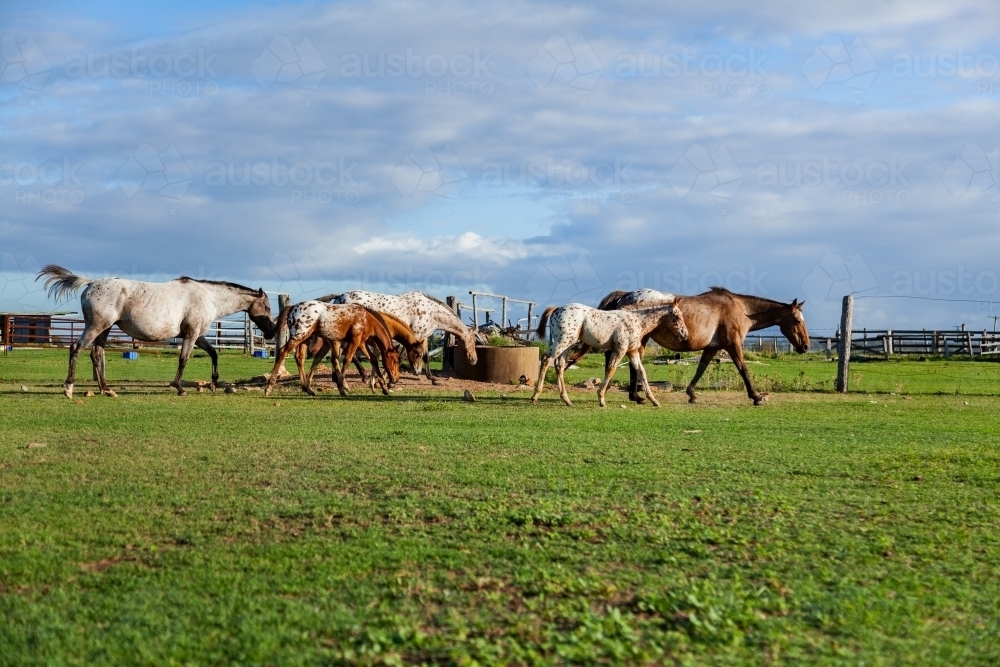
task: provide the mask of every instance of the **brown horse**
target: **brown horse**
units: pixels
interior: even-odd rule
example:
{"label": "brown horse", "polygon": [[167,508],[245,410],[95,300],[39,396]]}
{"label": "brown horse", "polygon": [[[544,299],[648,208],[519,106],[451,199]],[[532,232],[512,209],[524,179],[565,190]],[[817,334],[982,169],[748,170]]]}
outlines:
{"label": "brown horse", "polygon": [[[696,403],[695,388],[714,356],[721,350],[727,351],[743,380],[749,397],[757,406],[767,400],[768,394],[756,392],[753,388],[743,354],[743,343],[747,333],[777,325],[799,354],[806,352],[809,346],[809,336],[802,310],[803,303],[796,300],[788,304],[761,297],[737,294],[720,287],[714,287],[708,292],[694,296],[662,295],[681,312],[688,335],[687,340],[679,340],[673,327],[661,326],[649,333],[643,341],[643,346],[650,338],[665,348],[679,352],[702,350],[702,355],[697,370],[686,390],[690,403]],[[640,290],[636,292],[612,292],[601,301],[599,309],[612,310],[648,307],[652,290]],[[644,402],[637,392],[637,374],[630,368],[629,398],[638,403]],[[585,347],[572,360],[577,360],[590,349]]]}
{"label": "brown horse", "polygon": [[[379,311],[373,311],[378,313],[391,339],[402,345],[413,372],[418,375],[421,371],[423,361],[422,357],[423,341],[417,338],[409,327],[402,321],[391,314]],[[314,359],[313,368],[319,363],[315,359],[322,360],[331,349],[327,341],[318,336],[314,336],[306,343],[307,351],[312,353]],[[353,362],[359,373],[362,382],[370,380],[360,362],[355,355]],[[366,356],[371,359],[374,353],[373,344],[370,340],[367,345],[369,352]],[[334,355],[339,359],[340,351],[340,343],[334,343],[333,348]],[[393,386],[397,378],[390,378],[389,387]],[[312,369],[308,378],[311,383],[312,377]],[[377,366],[373,366],[373,372],[378,372]],[[345,359],[345,370],[347,360]]]}
{"label": "brown horse", "polygon": [[[330,347],[344,341],[347,345],[347,354],[343,368],[339,368],[339,359],[335,356],[332,360],[333,376],[342,397],[347,395],[344,379],[348,359],[353,359],[355,352],[374,355],[370,357],[373,369],[377,368],[377,356],[381,356],[389,378],[399,378],[399,356],[393,347],[384,321],[380,314],[363,307],[351,304],[343,305],[334,305],[313,301],[306,301],[283,310],[278,326],[288,326],[289,339],[276,356],[274,366],[264,394],[269,395],[277,380],[278,372],[288,354],[294,351],[300,379],[303,391],[314,397],[315,393],[310,386],[310,380],[322,357],[314,357],[312,367],[307,378],[304,369],[306,347],[302,344],[314,335],[320,336]],[[383,394],[388,395],[388,390],[380,373],[372,373],[378,378]],[[373,344],[377,355],[367,349],[370,340]]]}

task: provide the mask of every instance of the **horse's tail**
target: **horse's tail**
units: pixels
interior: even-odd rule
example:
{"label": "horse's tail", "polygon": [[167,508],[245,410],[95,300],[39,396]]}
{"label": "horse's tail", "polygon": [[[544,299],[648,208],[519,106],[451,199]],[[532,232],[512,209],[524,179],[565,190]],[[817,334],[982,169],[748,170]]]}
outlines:
{"label": "horse's tail", "polygon": [[618,310],[618,302],[621,298],[628,293],[624,291],[616,290],[605,296],[600,302],[598,306],[598,310]]}
{"label": "horse's tail", "polygon": [[288,317],[293,306],[291,305],[285,305],[280,311],[275,321],[274,332],[274,337],[275,341],[284,339],[287,342],[290,326],[289,327]]}
{"label": "horse's tail", "polygon": [[544,338],[548,321],[551,315],[558,308],[554,306],[551,306],[545,309],[539,319],[539,324],[536,333],[539,338]]}
{"label": "horse's tail", "polygon": [[65,268],[50,263],[44,267],[36,277],[36,281],[45,276],[44,288],[52,299],[58,302],[64,301],[81,289],[95,281],[91,279],[75,275]]}

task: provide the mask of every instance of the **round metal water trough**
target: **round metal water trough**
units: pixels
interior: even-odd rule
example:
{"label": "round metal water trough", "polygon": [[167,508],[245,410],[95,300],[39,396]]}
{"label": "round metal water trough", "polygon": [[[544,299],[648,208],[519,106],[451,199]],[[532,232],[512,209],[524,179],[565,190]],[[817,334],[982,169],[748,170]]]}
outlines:
{"label": "round metal water trough", "polygon": [[478,381],[505,384],[518,381],[522,375],[533,381],[537,378],[540,364],[538,347],[532,346],[500,347],[488,346],[476,346],[478,361],[476,365],[470,365],[462,349],[457,349],[455,355],[456,372],[460,378]]}

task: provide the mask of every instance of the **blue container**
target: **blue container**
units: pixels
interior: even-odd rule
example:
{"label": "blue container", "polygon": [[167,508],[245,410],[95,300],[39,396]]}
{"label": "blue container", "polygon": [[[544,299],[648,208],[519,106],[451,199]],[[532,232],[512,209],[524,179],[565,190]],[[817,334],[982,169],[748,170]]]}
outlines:
{"label": "blue container", "polygon": [[124,351],[122,355],[123,359],[130,360],[137,360],[139,357],[139,353],[136,351]]}
{"label": "blue container", "polygon": [[264,349],[253,350],[253,356],[257,358],[266,359],[269,357],[268,350]]}

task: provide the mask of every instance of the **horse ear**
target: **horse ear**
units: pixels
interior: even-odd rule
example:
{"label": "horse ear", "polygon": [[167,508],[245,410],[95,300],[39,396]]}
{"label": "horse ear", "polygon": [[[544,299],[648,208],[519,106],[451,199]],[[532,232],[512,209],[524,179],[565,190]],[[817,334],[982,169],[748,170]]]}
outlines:
{"label": "horse ear", "polygon": [[793,299],[793,302],[790,304],[793,309],[795,309],[799,308],[801,304],[798,303],[797,299]]}
{"label": "horse ear", "polygon": [[258,297],[263,297],[264,295],[265,294],[263,289],[261,288],[259,288],[258,293]]}

